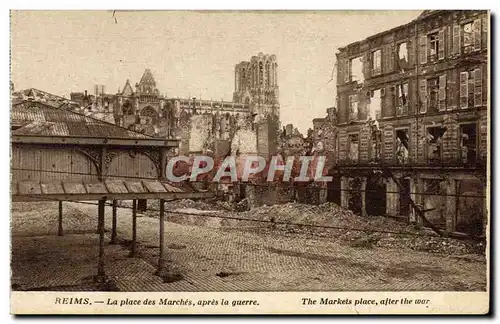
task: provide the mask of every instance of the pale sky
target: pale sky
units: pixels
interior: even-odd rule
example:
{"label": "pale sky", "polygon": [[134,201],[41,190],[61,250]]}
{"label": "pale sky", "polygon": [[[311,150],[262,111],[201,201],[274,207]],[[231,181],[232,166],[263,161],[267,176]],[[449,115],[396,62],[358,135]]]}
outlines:
{"label": "pale sky", "polygon": [[241,13],[233,12],[138,11],[116,12],[114,20],[112,11],[12,11],[11,16],[11,78],[17,91],[32,87],[69,98],[70,92],[85,91],[93,92],[93,84],[105,84],[107,93],[115,93],[123,87],[127,78],[134,84],[139,81],[145,68],[151,69],[161,93],[173,97],[192,97],[231,101],[234,88],[234,66],[241,61],[246,61],[260,52],[277,55],[282,126],[292,122],[304,134],[312,124],[312,119],[325,116],[327,108],[335,105],[335,79],[329,83],[334,65],[337,48],[410,21],[419,15],[421,11],[358,11],[280,12]]}

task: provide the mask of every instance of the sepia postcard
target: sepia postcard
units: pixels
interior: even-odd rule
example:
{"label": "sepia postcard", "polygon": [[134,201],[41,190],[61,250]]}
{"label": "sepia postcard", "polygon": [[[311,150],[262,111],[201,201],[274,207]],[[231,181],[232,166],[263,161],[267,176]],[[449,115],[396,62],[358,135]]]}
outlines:
{"label": "sepia postcard", "polygon": [[490,310],[490,14],[488,10],[293,11],[11,10],[10,15],[10,74],[11,314],[488,314]]}

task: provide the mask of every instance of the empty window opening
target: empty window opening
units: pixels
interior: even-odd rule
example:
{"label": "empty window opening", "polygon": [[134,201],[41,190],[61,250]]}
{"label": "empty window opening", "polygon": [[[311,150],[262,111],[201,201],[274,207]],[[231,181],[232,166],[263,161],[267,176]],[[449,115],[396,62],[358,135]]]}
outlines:
{"label": "empty window opening", "polygon": [[348,156],[349,160],[353,162],[357,162],[358,161],[359,151],[359,135],[357,134],[349,134],[348,143]]}
{"label": "empty window opening", "polygon": [[350,95],[349,98],[349,120],[357,120],[358,118],[358,100],[357,95]]}
{"label": "empty window opening", "polygon": [[405,42],[398,45],[397,56],[398,60],[397,62],[401,70],[403,70],[407,69],[408,61],[408,56],[407,43]]}
{"label": "empty window opening", "polygon": [[435,33],[428,35],[429,51],[428,49],[429,61],[432,62],[433,62],[437,60],[438,53],[439,49],[439,39],[437,31],[436,33]]}
{"label": "empty window opening", "polygon": [[403,116],[408,115],[408,83],[404,83],[397,86],[397,89],[396,89],[398,97],[396,108],[396,116]]}
{"label": "empty window opening", "polygon": [[407,164],[409,161],[409,133],[408,129],[400,129],[396,130],[396,160],[397,164]]}
{"label": "empty window opening", "polygon": [[427,127],[427,159],[429,163],[437,163],[441,162],[442,154],[442,138],[445,132],[446,132],[446,128],[439,126],[434,127]]}
{"label": "empty window opening", "polygon": [[361,56],[356,58],[350,60],[350,81],[364,82],[363,68],[363,64]]}
{"label": "empty window opening", "polygon": [[382,90],[378,89],[370,92],[370,99],[368,108],[369,110],[369,119],[375,120],[379,120],[381,117],[381,91]]}
{"label": "empty window opening", "polygon": [[462,162],[468,164],[474,164],[476,161],[477,152],[476,129],[476,123],[471,123],[469,124],[464,124],[460,126],[461,144],[460,150],[461,158]]}
{"label": "empty window opening", "polygon": [[372,130],[371,146],[370,155],[370,160],[374,162],[378,162],[380,160],[381,146],[381,131],[377,128],[379,127],[374,127]]}
{"label": "empty window opening", "polygon": [[377,50],[373,52],[372,53],[372,73],[375,74],[380,74],[381,72],[381,50]]}

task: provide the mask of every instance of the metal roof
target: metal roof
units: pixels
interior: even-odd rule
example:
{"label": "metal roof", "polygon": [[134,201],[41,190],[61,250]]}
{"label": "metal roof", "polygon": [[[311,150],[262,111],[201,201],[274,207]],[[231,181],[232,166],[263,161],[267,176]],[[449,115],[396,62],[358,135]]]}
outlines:
{"label": "metal roof", "polygon": [[62,109],[57,109],[40,102],[24,101],[24,102],[13,105],[11,111],[11,125],[20,127],[12,131],[12,135],[32,135],[62,137],[60,136],[81,137],[108,138],[135,139],[152,139],[152,137],[97,119],[78,113]]}

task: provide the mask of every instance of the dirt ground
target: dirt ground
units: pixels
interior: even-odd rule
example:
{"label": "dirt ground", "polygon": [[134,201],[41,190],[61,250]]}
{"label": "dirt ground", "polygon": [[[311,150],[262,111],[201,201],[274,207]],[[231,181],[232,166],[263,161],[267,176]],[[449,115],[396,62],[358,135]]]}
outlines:
{"label": "dirt ground", "polygon": [[[167,263],[169,270],[180,275],[177,283],[143,286],[140,278],[127,275],[127,280],[138,283],[127,285],[133,291],[156,290],[211,291],[384,291],[392,290],[407,291],[429,290],[444,291],[485,291],[487,282],[485,257],[480,254],[457,252],[449,254],[401,248],[397,245],[385,246],[374,244],[355,244],[356,240],[344,241],[329,237],[268,227],[258,228],[219,227],[215,221],[210,227],[166,222]],[[45,257],[32,257],[25,251],[38,251],[46,244],[45,251],[50,250],[50,244],[60,244],[45,238],[57,234],[57,203],[13,203],[12,216],[12,272],[13,284],[37,286],[33,281],[54,280],[71,272],[71,267],[77,268],[96,257],[95,249],[81,248],[78,253],[68,253],[64,257],[54,256],[55,260]],[[74,237],[66,243],[68,249],[96,242],[97,206],[93,205],[65,202],[63,206],[65,237]],[[158,219],[151,217],[138,217],[138,256],[134,260],[147,262],[151,267],[156,267],[158,255]],[[110,258],[121,259],[126,254],[115,249],[126,250],[132,227],[131,209],[121,207],[118,211],[118,235],[123,243],[122,247],[112,246],[113,251],[105,251]],[[106,227],[109,232],[111,225],[111,208],[106,206]],[[37,273],[43,270],[45,278],[41,278]]]}

